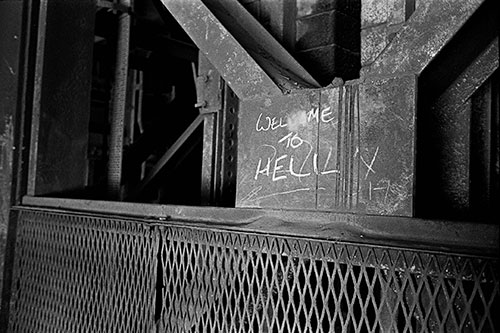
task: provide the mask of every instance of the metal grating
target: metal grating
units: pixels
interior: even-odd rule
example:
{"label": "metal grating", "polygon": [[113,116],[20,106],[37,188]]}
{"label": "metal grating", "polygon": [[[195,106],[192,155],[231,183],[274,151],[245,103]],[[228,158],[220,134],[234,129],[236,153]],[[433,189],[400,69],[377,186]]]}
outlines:
{"label": "metal grating", "polygon": [[14,332],[148,332],[153,325],[154,317],[155,287],[157,276],[157,268],[158,234],[149,227],[133,221],[98,217],[25,210],[18,211],[16,253],[9,331]]}
{"label": "metal grating", "polygon": [[479,257],[292,237],[265,235],[240,231],[228,231],[160,223],[149,224],[129,219],[23,209],[18,210],[16,256],[10,317],[10,332],[432,332],[495,332],[500,330],[498,315],[500,295],[498,258]]}
{"label": "metal grating", "polygon": [[171,332],[459,332],[495,332],[500,330],[498,318],[499,308],[499,272],[497,259],[473,257],[334,242],[223,231],[215,231],[185,227],[161,227],[161,262],[163,273],[163,311],[160,331]]}

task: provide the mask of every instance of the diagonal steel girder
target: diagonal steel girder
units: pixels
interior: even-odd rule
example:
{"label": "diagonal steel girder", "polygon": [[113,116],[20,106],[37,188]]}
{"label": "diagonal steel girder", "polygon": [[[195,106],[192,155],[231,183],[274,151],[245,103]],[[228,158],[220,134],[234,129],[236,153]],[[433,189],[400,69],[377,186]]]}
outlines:
{"label": "diagonal steel girder", "polygon": [[236,0],[207,1],[195,0],[161,0],[162,4],[166,7],[199,48],[221,74],[240,99],[247,99],[259,96],[267,96],[278,95],[293,88],[308,87],[320,87],[314,79]]}
{"label": "diagonal steel girder", "polygon": [[421,73],[424,69],[444,47],[486,0],[430,0],[421,2],[416,10],[403,28],[386,48],[370,66],[362,70],[362,76],[391,76],[403,73]]}

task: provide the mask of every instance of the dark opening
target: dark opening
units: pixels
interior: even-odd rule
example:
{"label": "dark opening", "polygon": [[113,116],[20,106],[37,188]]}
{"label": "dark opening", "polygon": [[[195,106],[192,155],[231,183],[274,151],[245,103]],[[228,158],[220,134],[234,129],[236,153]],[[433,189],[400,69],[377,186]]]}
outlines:
{"label": "dark opening", "polygon": [[[130,38],[130,50],[124,132],[121,195],[121,199],[146,202],[196,205],[200,203],[201,152],[202,126],[198,127],[155,178],[139,193],[135,193],[137,187],[167,151],[199,114],[196,103],[195,73],[198,60],[198,51],[193,43],[169,13],[156,7],[151,0],[135,2]],[[114,73],[116,64],[117,24],[118,15],[112,11],[104,8],[97,10],[93,63],[92,92],[89,131],[87,195],[93,198],[107,198],[107,172],[110,149],[110,134],[113,90],[119,83],[115,82]]]}

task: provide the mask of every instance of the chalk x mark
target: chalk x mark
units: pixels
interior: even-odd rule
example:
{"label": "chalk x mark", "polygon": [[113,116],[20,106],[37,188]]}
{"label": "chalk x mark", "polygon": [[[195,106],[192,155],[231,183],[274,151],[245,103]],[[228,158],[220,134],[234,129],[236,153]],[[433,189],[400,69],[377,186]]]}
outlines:
{"label": "chalk x mark", "polygon": [[367,168],[367,171],[365,175],[365,180],[366,180],[370,172],[374,173],[374,174],[376,173],[373,168],[373,165],[376,159],[379,149],[379,147],[377,147],[370,163],[369,165],[364,159],[360,153],[360,158],[363,163]]}

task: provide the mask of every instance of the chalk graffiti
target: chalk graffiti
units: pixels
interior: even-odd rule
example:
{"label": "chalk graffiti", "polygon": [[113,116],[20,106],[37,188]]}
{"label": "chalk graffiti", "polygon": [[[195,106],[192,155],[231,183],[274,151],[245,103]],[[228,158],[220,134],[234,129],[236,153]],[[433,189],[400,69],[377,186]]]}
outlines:
{"label": "chalk graffiti", "polygon": [[260,132],[275,131],[281,128],[287,128],[291,131],[298,131],[298,129],[301,125],[305,125],[312,122],[317,123],[329,123],[334,121],[335,117],[330,106],[321,109],[318,107],[313,107],[308,112],[300,111],[286,117],[279,117],[266,115],[261,112],[258,116],[255,125],[255,131]]}
{"label": "chalk graffiti", "polygon": [[[248,177],[253,177],[255,185],[249,193],[241,199],[245,202],[250,202],[308,191],[332,191],[330,195],[341,198],[339,202],[350,202],[360,200],[359,196],[364,192],[368,200],[387,202],[391,192],[392,185],[389,180],[380,181],[380,177],[384,174],[377,168],[381,153],[379,146],[367,147],[360,147],[359,132],[355,132],[349,121],[339,116],[331,105],[324,107],[313,107],[306,111],[295,111],[285,116],[275,116],[262,112],[257,115],[254,128],[258,135],[266,138],[263,143],[254,150],[255,154],[251,160],[253,171]],[[331,140],[322,139],[319,143],[314,133],[320,124],[331,124],[332,134]],[[318,184],[329,184],[325,188]],[[318,180],[318,177],[332,177]],[[278,185],[265,186],[266,183]],[[310,186],[316,183],[316,187]]]}

